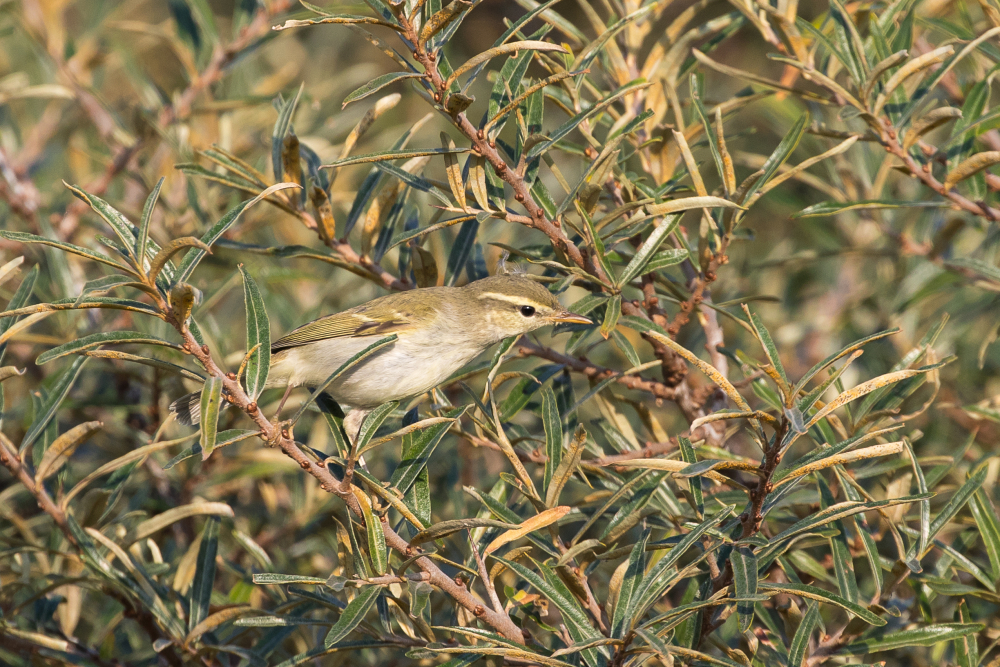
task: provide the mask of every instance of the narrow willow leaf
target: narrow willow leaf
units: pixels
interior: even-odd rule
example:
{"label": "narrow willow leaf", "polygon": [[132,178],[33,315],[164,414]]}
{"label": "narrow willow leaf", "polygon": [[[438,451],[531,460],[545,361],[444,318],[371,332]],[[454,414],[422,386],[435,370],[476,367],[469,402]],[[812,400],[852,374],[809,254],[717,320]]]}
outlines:
{"label": "narrow willow leaf", "polygon": [[622,272],[617,281],[619,287],[626,285],[643,272],[654,257],[661,244],[676,228],[680,221],[681,215],[674,215],[666,218],[657,226],[638,250],[635,255]]}
{"label": "narrow willow leaf", "polygon": [[[559,610],[570,636],[576,644],[597,640],[602,638],[584,611],[557,577],[551,579],[542,576],[520,563],[497,557],[499,561],[543,595]],[[587,649],[581,653],[585,661],[592,667],[602,664],[597,649]]]}
{"label": "narrow willow leaf", "polygon": [[789,667],[801,667],[807,651],[810,637],[819,622],[819,608],[817,604],[810,603],[790,643],[788,663]]}
{"label": "narrow willow leaf", "polygon": [[215,376],[210,376],[206,381],[201,394],[200,417],[200,445],[202,449],[202,461],[207,460],[216,446],[218,431],[218,422],[222,401],[223,379]]}
{"label": "narrow willow leaf", "polygon": [[424,74],[407,72],[393,72],[375,78],[352,92],[346,97],[342,103],[342,108],[353,102],[363,99],[381,90],[387,86],[399,80],[414,78],[421,78],[425,76]]}
{"label": "narrow willow leaf", "polygon": [[880,115],[886,103],[896,89],[912,76],[919,74],[931,67],[943,61],[954,53],[954,47],[948,44],[911,59],[892,75],[886,83],[884,89],[878,96],[872,108],[872,114],[876,116]]}
{"label": "narrow willow leaf", "polygon": [[563,439],[563,430],[561,417],[559,412],[557,399],[552,389],[546,385],[541,389],[542,403],[542,410],[541,414],[546,440],[546,460],[543,478],[543,489],[547,492],[553,476],[562,461]]}
{"label": "narrow willow leaf", "polygon": [[[227,231],[236,223],[244,212],[260,201],[269,197],[273,194],[286,189],[302,187],[298,184],[281,182],[273,185],[265,189],[252,199],[243,201],[232,208],[217,222],[202,235],[201,240],[205,245],[211,247]],[[183,258],[178,266],[177,272],[172,280],[173,285],[189,281],[191,275],[207,252],[200,248],[192,248]]]}
{"label": "narrow willow leaf", "polygon": [[975,494],[985,481],[988,469],[984,466],[971,476],[959,489],[954,492],[946,505],[941,510],[931,523],[928,536],[928,546],[945,525],[953,519],[961,509]]}
{"label": "narrow willow leaf", "polygon": [[852,462],[901,453],[905,448],[904,443],[901,441],[892,443],[880,444],[846,453],[833,455],[806,463],[790,470],[774,483],[776,489],[798,477],[823,469]]}
{"label": "narrow willow leaf", "polygon": [[173,508],[137,525],[134,530],[129,532],[124,541],[129,544],[143,540],[178,521],[195,516],[215,516],[233,518],[235,514],[229,505],[219,502],[198,502]]}
{"label": "narrow willow leaf", "polygon": [[768,592],[774,591],[793,595],[797,595],[805,598],[835,605],[856,616],[873,626],[886,626],[886,620],[878,616],[868,609],[833,593],[817,587],[803,584],[790,583],[774,584],[767,582],[762,582],[758,584],[761,591]]}
{"label": "narrow willow leaf", "polygon": [[410,540],[411,544],[416,545],[439,539],[457,532],[480,527],[498,528],[508,530],[517,529],[520,525],[512,523],[485,518],[469,518],[449,520],[437,523],[419,532]]}
{"label": "narrow willow leaf", "polygon": [[568,448],[558,465],[552,473],[548,487],[546,488],[545,503],[546,507],[553,507],[557,505],[563,489],[575,472],[580,463],[587,438],[586,430],[579,426]]}
{"label": "narrow willow leaf", "polygon": [[596,114],[601,112],[616,101],[625,96],[646,88],[653,84],[643,82],[628,84],[611,93],[595,104],[572,117],[548,135],[549,139],[536,145],[529,150],[527,155],[528,159],[538,157],[549,150],[559,141],[566,137],[584,121]]}
{"label": "narrow willow leaf", "polygon": [[246,271],[244,265],[240,264],[239,269],[243,279],[246,316],[246,350],[255,350],[246,362],[245,381],[246,391],[251,400],[256,400],[265,386],[270,366],[271,347],[269,321],[261,294],[256,283]]}
{"label": "narrow willow leaf", "polygon": [[211,254],[211,248],[205,243],[199,239],[192,237],[184,237],[173,240],[157,252],[149,264],[148,273],[148,278],[151,283],[155,283],[160,274],[170,261],[173,256],[185,248],[197,248],[207,253]]}
{"label": "narrow willow leaf", "polygon": [[[452,422],[448,422],[433,426],[425,430],[405,443],[400,462],[393,474],[390,483],[395,489],[404,494],[408,493],[420,476],[424,472],[431,456],[450,426]],[[465,408],[459,408],[448,411],[445,415],[451,419],[456,419],[465,412]]]}
{"label": "narrow willow leaf", "polygon": [[779,169],[795,150],[804,134],[811,115],[804,113],[784,137],[766,161],[762,168],[763,174],[749,188],[743,199],[743,203],[748,204],[754,201],[759,190],[776,175]]}
{"label": "narrow willow leaf", "polygon": [[380,427],[398,406],[398,401],[390,401],[371,411],[365,418],[357,435],[357,439],[356,446],[358,450],[364,449],[367,444],[372,438]]}
{"label": "narrow willow leaf", "polygon": [[484,557],[494,552],[502,546],[521,538],[556,522],[570,512],[571,508],[566,505],[548,509],[526,520],[516,527],[505,531],[486,546],[481,553]]}
{"label": "narrow willow leaf", "polygon": [[97,421],[81,423],[59,436],[46,450],[37,468],[35,475],[35,483],[40,484],[47,478],[59,471],[80,444],[103,426],[103,422]]}
{"label": "narrow willow leaf", "polygon": [[[751,548],[743,546],[733,548],[730,554],[730,562],[732,569],[736,596],[740,598],[749,598],[757,594],[758,582],[757,561]],[[745,632],[751,628],[754,614],[754,607],[752,602],[738,602],[737,610],[740,632]]]}
{"label": "narrow willow leaf", "polygon": [[820,372],[834,363],[838,360],[854,352],[868,343],[899,332],[898,328],[881,331],[872,335],[858,340],[843,348],[815,365],[806,372],[798,382],[793,390],[793,394],[797,396],[802,390],[808,382]]}
{"label": "narrow willow leaf", "polygon": [[209,616],[210,602],[216,571],[216,558],[218,546],[218,532],[220,521],[219,517],[211,516],[207,521],[201,535],[194,578],[190,592],[190,608],[188,622],[189,633]]}
{"label": "narrow willow leaf", "polygon": [[806,208],[790,216],[794,219],[802,218],[827,217],[843,212],[859,210],[876,210],[910,208],[945,208],[949,206],[949,202],[933,201],[903,200],[858,200],[845,203],[832,201],[824,202]]}
{"label": "narrow willow leaf", "polygon": [[641,593],[634,607],[635,611],[635,618],[640,619],[646,612],[662,595],[670,583],[670,571],[691,547],[698,543],[704,534],[730,516],[736,507],[729,504],[716,514],[708,518],[688,533],[663,557],[650,568],[642,582]]}
{"label": "narrow willow leaf", "polygon": [[921,369],[905,370],[889,373],[870,380],[842,393],[821,408],[810,420],[806,425],[807,429],[812,427],[819,421],[835,410],[850,402],[888,385],[928,372],[931,368]]}
{"label": "narrow willow leaf", "polygon": [[380,518],[374,515],[369,499],[363,493],[357,492],[355,494],[361,507],[365,523],[369,554],[375,575],[384,575],[388,570],[388,555],[384,532]]}
{"label": "narrow willow leaf", "polygon": [[766,564],[770,563],[772,557],[778,554],[784,543],[796,535],[816,529],[837,520],[860,513],[919,501],[929,496],[919,495],[884,500],[864,502],[850,501],[841,502],[813,514],[797,522],[772,538],[767,545],[758,552],[758,561]]}
{"label": "narrow willow leaf", "polygon": [[948,173],[943,184],[946,189],[951,189],[957,184],[988,168],[1000,163],[1000,151],[986,151],[975,154],[964,160]]}
{"label": "narrow willow leaf", "polygon": [[373,606],[381,591],[381,586],[367,586],[361,590],[342,612],[337,622],[329,631],[324,640],[324,645],[328,648],[338,643],[348,636],[363,620]]}
{"label": "narrow willow leaf", "polygon": [[952,640],[980,633],[986,628],[984,624],[947,623],[927,625],[909,630],[905,630],[886,634],[880,637],[872,637],[849,644],[843,648],[845,652],[856,654],[864,654],[918,646],[932,646],[940,642]]}
{"label": "narrow willow leaf", "polygon": [[148,344],[182,350],[181,346],[151,335],[136,331],[115,331],[111,332],[92,334],[49,350],[37,357],[36,363],[41,365],[68,355],[82,353],[104,345],[125,344]]}
{"label": "narrow willow leaf", "polygon": [[723,390],[727,395],[741,410],[752,411],[750,407],[732,384],[713,366],[695,356],[692,352],[681,346],[667,336],[654,330],[648,330],[647,334],[655,340],[669,347],[688,361],[696,366]]}
{"label": "narrow willow leaf", "polygon": [[473,6],[473,3],[466,0],[455,0],[432,15],[431,15],[421,29],[418,39],[420,43],[425,43],[458,18],[464,12]]}
{"label": "narrow willow leaf", "polygon": [[149,238],[149,225],[165,178],[161,177],[156,184],[147,199],[144,206],[139,226],[139,233],[136,239],[135,252],[136,257],[141,258],[145,258],[147,253],[147,246]]}
{"label": "narrow willow leaf", "polygon": [[989,497],[981,487],[976,492],[970,500],[970,508],[979,530],[989,558],[994,581],[1000,580],[1000,519]]}
{"label": "narrow willow leaf", "polygon": [[698,196],[672,200],[658,204],[647,205],[646,209],[649,215],[667,215],[694,209],[714,208],[718,207],[727,208],[743,208],[738,204],[720,197],[710,196]]}
{"label": "narrow willow leaf", "polygon": [[622,297],[620,293],[612,296],[608,303],[600,331],[602,336],[607,339],[617,326],[618,320],[621,314]]}
{"label": "narrow willow leaf", "polygon": [[469,152],[469,148],[451,148],[447,149],[419,149],[397,150],[362,155],[341,159],[322,166],[322,168],[339,168],[356,164],[382,162],[414,157],[439,155],[447,153],[455,154]]}
{"label": "narrow willow leaf", "polygon": [[628,560],[611,621],[611,633],[613,637],[620,638],[630,631],[638,619],[634,616],[635,608],[640,596],[640,587],[646,568],[646,547],[650,534],[647,528],[633,547]]}
{"label": "narrow willow leaf", "polygon": [[65,399],[79,375],[88,357],[78,357],[59,376],[49,390],[47,398],[41,406],[19,447],[19,454],[22,454],[37,441],[51,422],[60,406]]}
{"label": "narrow willow leaf", "polygon": [[534,51],[567,53],[565,49],[561,46],[547,42],[540,41],[526,40],[527,41],[512,42],[493,47],[471,58],[457,68],[449,75],[444,83],[444,90],[449,89],[452,83],[464,74],[477,66],[503,54],[519,51]]}
{"label": "narrow willow leaf", "polygon": [[47,245],[112,267],[118,270],[127,272],[133,275],[137,275],[135,270],[121,264],[102,254],[80,246],[53,240],[27,233],[7,230],[0,230],[0,238],[21,243]]}
{"label": "narrow willow leaf", "polygon": [[276,584],[280,585],[293,584],[325,585],[327,579],[320,577],[288,574],[272,573],[254,573],[252,576],[253,583],[261,585],[268,584]]}

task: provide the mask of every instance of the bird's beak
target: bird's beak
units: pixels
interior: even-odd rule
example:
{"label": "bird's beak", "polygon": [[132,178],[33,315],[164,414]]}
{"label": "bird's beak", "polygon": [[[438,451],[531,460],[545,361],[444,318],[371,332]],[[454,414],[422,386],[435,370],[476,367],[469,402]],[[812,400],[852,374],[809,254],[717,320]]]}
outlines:
{"label": "bird's beak", "polygon": [[589,324],[595,324],[592,320],[586,317],[568,311],[564,311],[554,315],[550,318],[553,322],[560,323]]}

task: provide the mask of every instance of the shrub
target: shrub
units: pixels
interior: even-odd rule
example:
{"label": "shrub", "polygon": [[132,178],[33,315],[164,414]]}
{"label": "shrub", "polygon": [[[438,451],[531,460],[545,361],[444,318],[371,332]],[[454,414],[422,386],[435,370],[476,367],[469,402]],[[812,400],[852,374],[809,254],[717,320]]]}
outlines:
{"label": "shrub", "polygon": [[[1000,544],[996,497],[998,400],[996,222],[1000,137],[991,86],[999,56],[1000,6],[910,2],[813,5],[615,0],[573,3],[377,0],[346,9],[239,1],[230,17],[213,3],[171,1],[168,15],[144,2],[56,4],[5,4],[2,171],[5,312],[0,315],[0,456],[7,474],[0,498],[0,659],[10,664],[259,664],[582,665],[808,665],[857,663],[995,665]],[[280,422],[275,391],[262,392],[273,334],[388,292],[463,283],[511,269],[526,271],[595,325],[571,324],[503,343],[491,355],[421,397],[376,408],[353,439],[323,386],[300,392]],[[167,405],[193,388],[202,391],[200,428],[178,425]]]}

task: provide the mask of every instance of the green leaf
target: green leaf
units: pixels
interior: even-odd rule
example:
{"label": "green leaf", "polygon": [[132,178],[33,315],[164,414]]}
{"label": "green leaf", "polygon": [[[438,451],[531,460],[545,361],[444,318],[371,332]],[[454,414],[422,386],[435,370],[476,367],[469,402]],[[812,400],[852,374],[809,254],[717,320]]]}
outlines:
{"label": "green leaf", "polygon": [[420,531],[410,539],[410,544],[417,545],[442,538],[455,533],[469,529],[486,527],[507,530],[518,529],[519,524],[485,518],[467,518],[442,521]]}
{"label": "green leaf", "polygon": [[[744,546],[736,546],[730,553],[730,562],[732,569],[736,596],[740,598],[748,598],[757,594],[758,581],[757,560],[751,548]],[[753,602],[741,602],[736,605],[740,632],[745,632],[751,628],[754,612]]]}
{"label": "green leaf", "polygon": [[548,151],[559,141],[567,136],[585,120],[602,111],[621,98],[651,85],[645,82],[633,82],[619,88],[588,108],[575,115],[549,134],[549,140],[540,143],[531,148],[527,155],[527,159],[537,157]]}
{"label": "green leaf", "polygon": [[946,208],[950,206],[949,202],[943,201],[896,200],[857,200],[849,202],[826,201],[808,207],[791,215],[792,219],[822,217],[827,217],[843,212],[859,210],[873,210],[911,208]]}
{"label": "green leaf", "polygon": [[600,331],[605,338],[608,338],[615,329],[621,314],[622,297],[621,294],[614,294],[608,302],[603,322]]}
{"label": "green leaf", "polygon": [[88,357],[77,357],[56,380],[48,392],[48,396],[33,420],[19,447],[19,454],[23,454],[28,448],[32,446],[43,433],[54,417],[59,407],[65,399],[80,373]]}
{"label": "green leaf", "polygon": [[469,148],[458,147],[445,149],[420,149],[394,150],[355,156],[338,160],[322,166],[325,168],[338,168],[358,164],[389,161],[422,156],[442,155],[448,153],[456,154],[468,152]]}
{"label": "green leaf", "polygon": [[926,495],[915,495],[905,497],[879,501],[860,502],[852,501],[842,502],[815,513],[797,522],[780,533],[771,538],[767,546],[761,549],[757,554],[759,563],[769,564],[773,556],[777,555],[783,544],[794,536],[826,525],[834,521],[863,512],[904,504],[916,502],[930,496]]}
{"label": "green leaf", "polygon": [[[655,228],[620,275],[617,282],[619,288],[629,283],[645,270],[652,271],[657,269],[646,269],[656,256],[656,252],[665,239],[675,230],[682,216],[678,213],[665,218],[659,226]],[[678,263],[686,257],[687,253],[682,250],[668,250],[669,257],[679,256]]]}
{"label": "green leaf", "polygon": [[87,351],[108,344],[146,344],[157,345],[178,350],[182,350],[181,346],[151,335],[136,331],[115,331],[111,332],[92,334],[49,350],[37,357],[36,363],[41,365],[62,357]]}
{"label": "green leaf", "polygon": [[[529,568],[517,562],[496,557],[496,560],[502,563],[548,599],[551,604],[555,605],[563,616],[563,621],[574,643],[581,643],[601,639],[601,635],[592,625],[589,618],[556,575],[544,578]],[[601,663],[598,649],[588,649],[580,653],[589,666],[596,667]],[[539,566],[544,572],[546,566]]]}
{"label": "green leaf", "polygon": [[188,628],[189,632],[208,617],[216,570],[216,559],[218,543],[218,531],[221,520],[217,517],[213,516],[208,518],[202,533],[197,557],[195,574],[190,593]]}
{"label": "green leaf", "polygon": [[207,460],[217,444],[219,414],[221,409],[223,383],[223,379],[215,376],[210,376],[206,381],[201,394],[200,419],[200,445],[202,449],[202,461]]}
{"label": "green leaf", "polygon": [[690,500],[696,513],[697,518],[701,519],[704,515],[704,502],[702,481],[699,475],[712,469],[716,461],[703,461],[699,463],[689,439],[683,436],[678,438],[679,448],[683,460],[690,465],[684,468],[682,472],[688,477],[688,486],[690,493]]}
{"label": "green leaf", "polygon": [[271,584],[285,585],[288,584],[299,584],[322,585],[326,583],[327,579],[319,577],[289,574],[271,573],[254,573],[252,576],[253,583],[258,585]]}
{"label": "green leaf", "polygon": [[701,538],[706,532],[720,523],[730,515],[734,509],[735,505],[728,505],[716,514],[708,518],[688,533],[663,557],[652,566],[643,581],[641,587],[642,592],[635,606],[635,618],[641,618],[649,608],[660,598],[669,582],[670,571],[683,555],[693,546],[699,542]]}
{"label": "green leaf", "polygon": [[[39,272],[38,264],[34,265],[21,282],[8,303],[4,312],[15,311],[23,308],[25,304],[30,297]],[[5,316],[0,318],[0,336],[3,336],[9,329],[17,321],[16,317]],[[0,345],[0,360],[2,360],[6,349],[6,342]],[[2,401],[0,401],[0,408],[2,408]]]}
{"label": "green leaf", "polygon": [[291,129],[291,122],[304,87],[304,82],[294,96],[283,102],[280,109],[272,132],[271,147],[271,152],[273,176],[275,181],[283,181],[284,169],[282,156],[284,145],[284,139]]}
{"label": "green leaf", "polygon": [[[951,497],[948,502],[931,523],[928,538],[928,549],[929,544],[946,524],[951,521],[958,512],[979,489],[985,481],[988,469],[984,466],[971,476]],[[915,544],[907,555],[908,561],[911,557],[916,545]],[[925,555],[921,553],[918,557]]]}
{"label": "green leaf", "polygon": [[[7,230],[0,230],[0,238],[21,243],[47,245],[112,267],[118,270],[135,273],[131,268],[123,265],[102,254],[80,246],[53,240],[27,233]],[[13,305],[8,307],[13,310]]]}
{"label": "green leaf", "polygon": [[975,493],[970,502],[970,507],[986,549],[990,562],[994,581],[1000,580],[1000,520],[992,503],[984,490],[980,488]]}
{"label": "green leaf", "polygon": [[[256,429],[228,429],[217,433],[215,448],[216,449],[245,440],[260,434],[260,431]],[[203,450],[200,444],[196,443],[179,453],[163,466],[164,471],[170,469],[185,460],[201,454]]]}
{"label": "green leaf", "polygon": [[542,402],[541,414],[546,440],[546,460],[543,478],[543,489],[547,491],[554,473],[561,463],[564,437],[561,417],[559,412],[557,399],[552,389],[546,385],[541,388]]}
{"label": "green leaf", "polygon": [[793,395],[798,395],[808,382],[820,372],[838,360],[850,354],[868,343],[899,332],[898,328],[881,331],[870,336],[857,340],[816,364],[805,373],[795,386],[793,391]]}
{"label": "green leaf", "polygon": [[147,245],[149,237],[149,224],[161,190],[166,177],[161,177],[146,200],[141,217],[139,228],[139,233],[136,239],[135,252],[137,258],[145,258],[147,251]]}
{"label": "green leaf", "polygon": [[817,604],[810,603],[790,643],[788,663],[789,667],[801,667],[803,661],[808,647],[810,636],[818,624],[820,619],[819,614],[819,608]]}
{"label": "green leaf", "polygon": [[257,348],[250,356],[246,364],[245,377],[246,391],[251,400],[256,400],[265,386],[270,366],[271,347],[269,321],[261,294],[256,283],[246,271],[241,263],[238,267],[243,278],[246,315],[246,351]]}
{"label": "green leaf", "polygon": [[782,389],[784,392],[790,386],[777,349],[768,331],[761,320],[755,313],[751,313],[749,309],[744,304],[744,310],[750,318],[752,328],[767,356],[770,363],[775,369],[785,385]]}
{"label": "green leaf", "polygon": [[763,173],[749,189],[743,199],[743,203],[752,203],[754,196],[768,181],[772,179],[782,165],[796,148],[805,132],[810,116],[808,112],[801,115],[798,120],[789,131],[768,158],[762,168]]}
{"label": "green leaf", "polygon": [[[374,409],[365,417],[358,433],[356,446],[358,451],[362,450],[366,444],[370,441],[377,431],[385,421],[398,406],[398,401],[391,401]],[[349,437],[353,434],[348,434]]]}
{"label": "green leaf", "polygon": [[369,502],[360,502],[365,522],[369,553],[375,574],[384,575],[388,570],[388,555],[383,528],[379,517],[375,516]]}
{"label": "green leaf", "polygon": [[358,101],[375,93],[387,86],[399,80],[411,78],[420,78],[424,76],[422,73],[393,72],[378,77],[374,79],[350,93],[344,100],[342,104],[342,108],[353,102]]}
{"label": "green leaf", "polygon": [[361,590],[342,612],[337,622],[329,631],[324,640],[324,646],[328,648],[338,643],[349,635],[363,620],[374,604],[381,591],[381,586],[367,586]]}
{"label": "green leaf", "polygon": [[952,640],[982,632],[986,626],[982,624],[947,623],[927,625],[919,628],[891,633],[878,637],[874,637],[858,641],[846,646],[844,652],[861,655],[871,653],[918,646],[932,646],[940,642]]}
{"label": "green leaf", "polygon": [[791,583],[774,584],[767,582],[762,582],[757,585],[761,591],[777,591],[835,605],[856,616],[873,626],[886,626],[886,621],[866,608],[842,597],[818,587],[803,584]]}
{"label": "green leaf", "polygon": [[984,261],[973,258],[957,258],[946,262],[945,265],[950,269],[964,271],[969,271],[977,274],[987,281],[1000,286],[1000,268]]}
{"label": "green leaf", "polygon": [[[434,451],[452,424],[450,422],[437,424],[420,432],[413,437],[408,447],[404,448],[400,461],[391,477],[390,484],[402,494],[406,494],[420,473],[427,465]],[[445,412],[445,417],[456,418],[464,413],[465,408],[455,408]]]}
{"label": "green leaf", "polygon": [[635,605],[639,598],[639,589],[646,567],[646,546],[650,533],[648,529],[643,532],[641,539],[635,543],[631,552],[619,592],[617,601],[614,606],[611,630],[612,637],[623,637],[632,627],[638,619],[634,615]]}

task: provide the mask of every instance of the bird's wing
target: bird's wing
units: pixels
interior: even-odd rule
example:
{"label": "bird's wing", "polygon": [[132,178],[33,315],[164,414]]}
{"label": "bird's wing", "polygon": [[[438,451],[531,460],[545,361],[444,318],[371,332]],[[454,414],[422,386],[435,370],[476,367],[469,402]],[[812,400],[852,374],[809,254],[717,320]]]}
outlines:
{"label": "bird's wing", "polygon": [[271,351],[276,352],[284,349],[296,347],[323,340],[336,338],[385,335],[402,331],[414,326],[412,320],[403,313],[392,313],[387,317],[372,317],[364,313],[348,311],[322,317],[297,328],[272,344]]}

